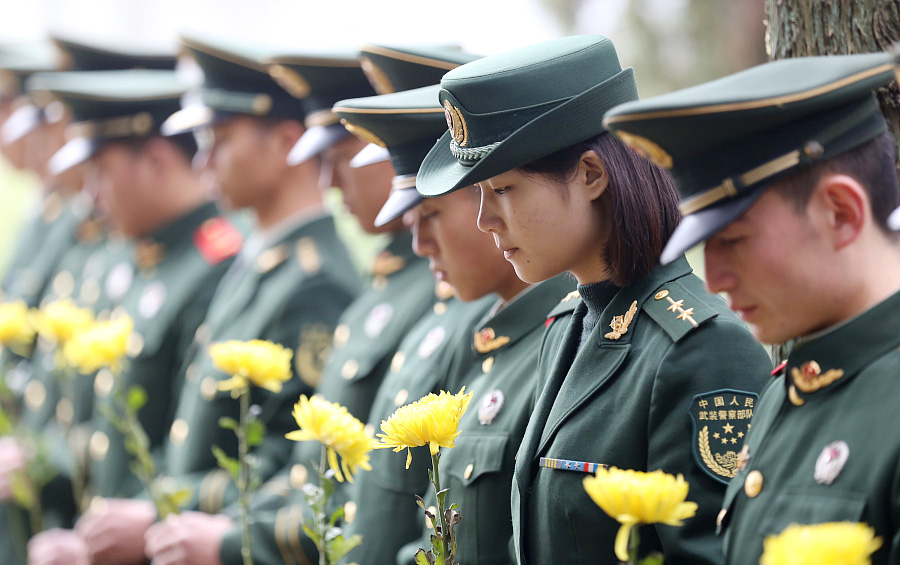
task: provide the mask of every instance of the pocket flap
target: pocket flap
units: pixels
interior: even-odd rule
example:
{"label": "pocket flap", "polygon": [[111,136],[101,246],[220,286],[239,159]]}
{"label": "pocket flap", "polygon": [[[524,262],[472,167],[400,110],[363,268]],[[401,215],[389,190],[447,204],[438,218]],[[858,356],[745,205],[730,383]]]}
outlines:
{"label": "pocket flap", "polygon": [[760,525],[760,532],[763,536],[779,533],[792,524],[816,524],[835,521],[841,521],[860,522],[867,503],[863,495],[851,492],[831,491],[826,497],[820,492],[786,493],[778,497],[774,502]]}
{"label": "pocket flap", "polygon": [[491,432],[487,433],[463,431],[457,439],[455,447],[446,451],[442,456],[441,466],[444,470],[467,486],[474,482],[482,475],[500,471],[502,467],[507,444],[509,440],[509,434],[505,432]]}

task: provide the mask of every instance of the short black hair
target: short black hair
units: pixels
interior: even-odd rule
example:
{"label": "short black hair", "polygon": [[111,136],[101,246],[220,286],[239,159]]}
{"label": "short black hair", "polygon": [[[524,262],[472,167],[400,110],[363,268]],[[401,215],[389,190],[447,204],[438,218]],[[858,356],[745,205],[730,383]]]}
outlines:
{"label": "short black hair", "polygon": [[174,146],[182,155],[190,167],[191,162],[198,150],[197,142],[192,132],[187,132],[169,136],[147,136],[128,138],[110,140],[106,144],[118,144],[123,146],[133,152],[137,153],[143,150],[148,142],[154,139],[160,139]]}
{"label": "short black hair", "polygon": [[604,164],[609,178],[608,192],[612,200],[612,228],[602,256],[610,276],[610,280],[618,286],[627,286],[648,275],[657,264],[662,250],[681,218],[678,208],[678,194],[671,176],[667,171],[637,154],[612,135],[605,132],[593,138],[558,151],[519,168],[524,173],[542,174],[561,184],[567,183],[575,172],[582,154],[592,150]]}

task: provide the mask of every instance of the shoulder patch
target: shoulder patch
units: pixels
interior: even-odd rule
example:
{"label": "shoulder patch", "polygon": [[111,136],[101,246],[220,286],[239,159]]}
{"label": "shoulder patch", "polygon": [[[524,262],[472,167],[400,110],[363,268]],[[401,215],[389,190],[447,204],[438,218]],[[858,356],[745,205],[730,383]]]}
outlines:
{"label": "shoulder patch", "polygon": [[691,292],[683,285],[677,281],[668,283],[662,286],[644,302],[642,309],[650,315],[670,336],[676,342],[705,322],[719,315],[699,297]]}
{"label": "shoulder patch", "polygon": [[324,324],[316,323],[303,326],[301,330],[298,342],[298,347],[294,356],[294,363],[297,374],[303,382],[312,387],[317,387],[323,367],[332,345],[333,333],[331,329]]}
{"label": "shoulder patch", "polygon": [[567,295],[547,314],[546,318],[549,319],[558,317],[567,313],[571,313],[581,301],[580,295],[577,290],[571,292]]}
{"label": "shoulder patch", "polygon": [[726,484],[740,471],[740,453],[750,427],[755,403],[758,399],[758,395],[754,393],[729,389],[723,389],[697,395],[693,398],[689,411],[693,426],[692,453],[696,464],[711,477]]}
{"label": "shoulder patch", "polygon": [[243,244],[243,236],[230,222],[223,217],[219,216],[205,221],[194,232],[194,242],[196,247],[205,261],[211,265],[215,265],[226,259],[236,255],[240,250]]}

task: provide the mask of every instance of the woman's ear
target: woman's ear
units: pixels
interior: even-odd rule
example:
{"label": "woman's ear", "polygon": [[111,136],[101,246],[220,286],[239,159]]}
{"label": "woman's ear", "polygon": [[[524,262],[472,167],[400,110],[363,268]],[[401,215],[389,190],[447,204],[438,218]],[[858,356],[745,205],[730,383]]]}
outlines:
{"label": "woman's ear", "polygon": [[583,183],[588,199],[593,201],[600,197],[606,190],[609,184],[609,177],[604,163],[594,151],[588,150],[581,155],[579,162],[577,176],[577,180]]}

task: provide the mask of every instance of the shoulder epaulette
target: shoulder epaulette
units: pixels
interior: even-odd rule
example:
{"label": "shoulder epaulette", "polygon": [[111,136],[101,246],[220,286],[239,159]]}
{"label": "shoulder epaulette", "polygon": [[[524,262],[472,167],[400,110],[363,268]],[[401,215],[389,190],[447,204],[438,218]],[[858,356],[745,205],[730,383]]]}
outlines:
{"label": "shoulder epaulette", "polygon": [[205,220],[194,232],[194,242],[196,247],[205,261],[211,265],[215,265],[237,254],[243,245],[243,236],[230,222],[223,217],[219,216]]}
{"label": "shoulder epaulette", "polygon": [[703,300],[680,283],[674,280],[661,286],[643,304],[642,309],[662,327],[671,337],[676,342],[707,321],[719,315]]}

